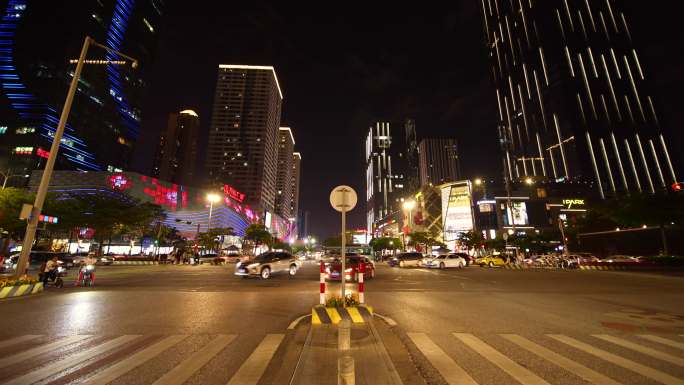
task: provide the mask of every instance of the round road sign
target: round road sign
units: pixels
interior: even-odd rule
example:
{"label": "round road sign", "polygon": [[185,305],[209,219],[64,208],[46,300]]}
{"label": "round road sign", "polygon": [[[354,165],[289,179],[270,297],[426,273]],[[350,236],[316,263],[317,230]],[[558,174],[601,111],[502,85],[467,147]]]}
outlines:
{"label": "round road sign", "polygon": [[355,191],[350,187],[345,185],[340,185],[333,189],[330,195],[330,202],[333,208],[338,211],[343,212],[347,212],[352,210],[355,206],[357,202],[357,195]]}

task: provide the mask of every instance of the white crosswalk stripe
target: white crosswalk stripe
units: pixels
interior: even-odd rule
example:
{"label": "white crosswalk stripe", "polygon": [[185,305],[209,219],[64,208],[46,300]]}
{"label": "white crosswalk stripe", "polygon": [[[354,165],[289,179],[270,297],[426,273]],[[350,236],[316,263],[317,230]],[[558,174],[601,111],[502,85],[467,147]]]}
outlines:
{"label": "white crosswalk stripe", "polygon": [[422,353],[440,373],[447,382],[452,385],[477,385],[474,379],[429,338],[425,333],[406,333],[409,337]]}
{"label": "white crosswalk stripe", "polygon": [[109,367],[88,380],[88,384],[93,385],[104,385],[118,378],[129,371],[143,364],[164,351],[170,348],[187,337],[187,335],[172,335],[148,347]]}
{"label": "white crosswalk stripe", "polygon": [[[632,384],[632,372],[665,385],[684,385],[684,380],[670,373],[682,373],[679,367],[684,358],[632,342],[625,337],[621,338],[606,334],[586,335],[579,339],[559,334],[539,335],[531,338],[509,333],[498,334],[499,340],[495,337],[483,339],[468,333],[452,333],[454,341],[440,339],[439,344],[444,347],[454,344],[453,351],[460,351],[459,356],[453,357],[434,342],[427,333],[406,332],[409,338],[421,353],[440,374],[448,384],[478,385],[479,378],[483,378],[484,384],[502,383],[504,373],[516,381],[509,380],[504,383],[517,383],[527,385],[546,385],[557,382],[560,375],[557,368],[580,378],[590,384],[603,385],[623,385],[622,380]],[[626,348],[642,354],[647,362],[658,360],[664,361],[664,365],[675,365],[670,368],[654,368],[637,361],[625,358],[617,352],[610,352],[580,340],[599,338],[614,345],[616,351]],[[643,335],[632,335],[631,338],[641,338],[677,348],[679,342],[659,336]],[[478,361],[485,361],[497,367],[498,375],[486,366],[473,365],[474,354],[464,354],[464,348],[477,353]],[[592,360],[570,353],[575,349],[593,356]],[[610,364],[629,370],[615,373]],[[530,362],[530,353],[543,360]],[[556,340],[556,345],[549,345],[549,338]],[[512,344],[504,347],[504,340]],[[601,373],[606,369],[610,373]]]}
{"label": "white crosswalk stripe", "polygon": [[461,333],[452,333],[455,337],[485,358],[503,370],[522,384],[531,385],[551,385],[546,381],[530,371],[504,355],[476,337],[471,334]]}
{"label": "white crosswalk stripe", "polygon": [[267,366],[284,337],[284,334],[268,334],[261,342],[228,383],[228,385],[248,385],[257,384]]}
{"label": "white crosswalk stripe", "polygon": [[647,347],[619,338],[609,335],[592,335],[595,337],[638,352],[679,366],[684,366],[684,359]]}
{"label": "white crosswalk stripe", "polygon": [[638,335],[638,337],[654,342],[658,343],[675,348],[681,349],[684,350],[684,343],[683,343],[658,336],[652,335]]}
{"label": "white crosswalk stripe", "polygon": [[551,338],[580,350],[616,365],[624,368],[667,385],[684,385],[684,380],[679,379],[661,371],[652,368],[595,347],[572,338],[562,335],[549,335]]}
{"label": "white crosswalk stripe", "polygon": [[[88,335],[76,335],[62,338],[5,356],[0,361],[11,372],[11,365],[25,362],[35,359],[44,354],[49,354],[69,345],[84,341],[89,344],[87,348],[73,353],[67,351],[65,357],[42,364],[28,372],[21,365],[16,375],[5,375],[6,379],[0,379],[1,385],[27,385],[48,380],[54,381],[73,372],[75,368],[87,368],[81,375],[84,379],[78,381],[93,385],[104,385],[116,380],[137,368],[163,356],[166,351],[174,347],[190,336],[176,335],[166,336],[153,343],[145,343],[142,335],[133,335],[113,336],[106,341],[93,344],[85,340],[96,336]],[[215,335],[211,340],[189,355],[167,372],[146,382],[155,385],[179,385],[188,381],[204,367],[231,345],[237,336],[233,334]],[[267,334],[231,378],[220,379],[223,383],[246,385],[257,384],[283,341],[286,334]],[[3,340],[1,347],[10,347],[18,343],[29,343],[43,335],[26,335]],[[112,363],[102,357],[109,355],[117,356],[129,346],[136,346],[141,344],[145,344],[134,352],[120,359],[114,359]]]}
{"label": "white crosswalk stripe", "polygon": [[197,352],[153,383],[153,385],[181,385],[191,377],[194,373],[205,365],[235,339],[236,335],[221,335],[213,340]]}
{"label": "white crosswalk stripe", "polygon": [[595,371],[565,357],[557,353],[518,335],[510,334],[502,334],[503,337],[529,351],[553,363],[558,366],[571,372],[591,383],[599,385],[620,385],[622,384]]}
{"label": "white crosswalk stripe", "polygon": [[51,343],[41,346],[1,359],[0,360],[0,368],[4,367],[29,359],[74,343],[90,337],[89,335],[76,335],[72,336],[68,336]]}
{"label": "white crosswalk stripe", "polygon": [[0,348],[5,348],[3,347],[9,346],[20,343],[25,342],[42,337],[42,335],[23,335],[25,336],[21,336],[1,341],[0,342]]}
{"label": "white crosswalk stripe", "polygon": [[18,385],[31,384],[46,378],[54,374],[88,360],[101,354],[125,344],[139,337],[139,335],[125,335],[85,350],[66,358],[54,362],[37,370],[32,371],[27,374],[5,383],[7,385]]}

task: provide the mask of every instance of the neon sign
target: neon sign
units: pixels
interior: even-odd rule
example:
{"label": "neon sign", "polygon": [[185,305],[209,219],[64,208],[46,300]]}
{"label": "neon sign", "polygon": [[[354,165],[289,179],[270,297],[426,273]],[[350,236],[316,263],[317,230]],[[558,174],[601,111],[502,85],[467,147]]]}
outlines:
{"label": "neon sign", "polygon": [[131,181],[123,174],[114,174],[116,175],[112,175],[109,179],[109,182],[112,189],[115,189],[123,191],[132,187],[132,181]]}
{"label": "neon sign", "polygon": [[241,203],[243,202],[246,196],[245,194],[238,191],[230,185],[224,184],[223,188],[224,192],[225,195]]}
{"label": "neon sign", "polygon": [[33,152],[33,147],[15,147],[13,150],[14,155],[15,154],[24,155],[31,155]]}
{"label": "neon sign", "polygon": [[48,159],[50,155],[50,152],[43,149],[39,147],[38,149],[37,147],[36,155],[43,158]]}
{"label": "neon sign", "polygon": [[583,199],[563,199],[562,204],[568,207],[566,208],[571,210],[572,206],[581,206],[585,205],[585,200]]}

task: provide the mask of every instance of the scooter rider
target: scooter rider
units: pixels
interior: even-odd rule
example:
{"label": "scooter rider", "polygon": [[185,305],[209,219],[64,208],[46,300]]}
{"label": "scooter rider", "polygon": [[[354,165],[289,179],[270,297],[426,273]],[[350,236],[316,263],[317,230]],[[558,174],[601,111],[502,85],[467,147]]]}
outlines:
{"label": "scooter rider", "polygon": [[[83,261],[82,261],[77,283],[83,282],[84,274],[90,274],[90,280],[92,284],[94,284],[95,278],[95,266],[97,262],[97,258],[95,257],[94,253],[89,253]],[[92,267],[88,270],[88,266]]]}
{"label": "scooter rider", "polygon": [[45,267],[43,271],[43,285],[47,285],[49,279],[55,280],[58,266],[58,257],[54,255],[51,259],[46,262]]}

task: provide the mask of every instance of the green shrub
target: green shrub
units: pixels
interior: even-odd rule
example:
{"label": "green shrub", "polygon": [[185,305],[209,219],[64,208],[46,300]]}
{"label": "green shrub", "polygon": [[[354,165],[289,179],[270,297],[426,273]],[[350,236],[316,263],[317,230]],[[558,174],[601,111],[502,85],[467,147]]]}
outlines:
{"label": "green shrub", "polygon": [[333,296],[327,299],[325,306],[328,307],[350,307],[359,305],[358,297],[354,294],[348,294],[344,299],[339,296]]}

